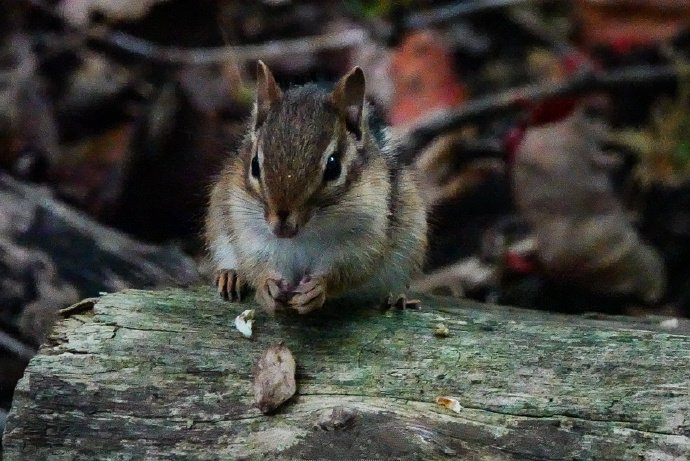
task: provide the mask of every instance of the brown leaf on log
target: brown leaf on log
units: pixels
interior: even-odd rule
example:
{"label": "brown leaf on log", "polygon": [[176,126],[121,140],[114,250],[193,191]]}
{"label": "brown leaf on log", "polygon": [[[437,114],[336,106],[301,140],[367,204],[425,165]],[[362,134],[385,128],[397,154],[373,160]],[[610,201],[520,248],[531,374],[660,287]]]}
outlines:
{"label": "brown leaf on log", "polygon": [[294,395],[296,391],[295,371],[296,367],[294,358],[290,350],[284,344],[280,343],[271,347],[265,351],[258,363],[253,385],[256,405],[263,414],[271,414]]}

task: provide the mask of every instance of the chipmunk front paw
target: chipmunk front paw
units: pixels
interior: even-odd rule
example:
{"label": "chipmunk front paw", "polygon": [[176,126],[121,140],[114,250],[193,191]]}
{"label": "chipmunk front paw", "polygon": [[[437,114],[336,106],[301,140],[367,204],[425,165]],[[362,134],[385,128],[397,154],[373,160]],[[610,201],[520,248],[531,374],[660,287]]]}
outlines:
{"label": "chipmunk front paw", "polygon": [[215,285],[220,296],[224,299],[232,302],[241,301],[245,294],[247,289],[247,285],[245,281],[243,281],[238,273],[235,269],[221,269],[216,271],[215,276]]}
{"label": "chipmunk front paw", "polygon": [[279,276],[275,275],[264,279],[263,283],[260,283],[255,296],[256,301],[264,306],[271,314],[277,310],[281,310],[287,308],[289,299],[291,295],[288,284]]}
{"label": "chipmunk front paw", "polygon": [[322,307],[326,298],[326,289],[324,281],[317,277],[304,277],[293,291],[288,303],[290,308],[297,311],[300,314],[306,314],[314,310]]}

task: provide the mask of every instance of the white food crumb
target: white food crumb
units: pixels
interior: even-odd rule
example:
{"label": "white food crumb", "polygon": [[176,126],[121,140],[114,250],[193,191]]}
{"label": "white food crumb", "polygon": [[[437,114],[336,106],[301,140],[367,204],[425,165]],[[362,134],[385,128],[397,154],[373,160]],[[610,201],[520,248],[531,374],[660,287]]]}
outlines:
{"label": "white food crumb", "polygon": [[452,397],[440,396],[436,398],[436,403],[449,409],[459,414],[463,408],[459,401]]}
{"label": "white food crumb", "polygon": [[244,311],[239,315],[235,318],[235,326],[240,333],[245,337],[250,338],[253,333],[252,328],[254,321],[254,309]]}

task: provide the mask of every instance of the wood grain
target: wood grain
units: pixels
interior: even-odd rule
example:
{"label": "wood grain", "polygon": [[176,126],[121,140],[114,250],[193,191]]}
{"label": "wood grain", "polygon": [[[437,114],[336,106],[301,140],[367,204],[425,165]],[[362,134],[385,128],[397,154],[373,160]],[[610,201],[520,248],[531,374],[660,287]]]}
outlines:
{"label": "wood grain", "polygon": [[[342,306],[309,317],[257,315],[254,339],[248,340],[233,328],[234,317],[252,304],[233,305],[219,300],[210,288],[192,290],[126,291],[101,297],[92,312],[63,319],[29,366],[18,386],[3,441],[6,460],[63,459],[354,459],[631,460],[682,460],[690,458],[690,325],[684,320],[674,331],[661,330],[658,319],[572,317],[486,305],[456,299],[424,297],[422,311],[383,311]],[[263,350],[283,340],[297,359],[297,395],[272,416],[265,416],[253,405],[252,372]],[[457,414],[435,403],[438,396],[455,397],[463,407]],[[438,322],[449,327],[449,337],[434,336]]]}

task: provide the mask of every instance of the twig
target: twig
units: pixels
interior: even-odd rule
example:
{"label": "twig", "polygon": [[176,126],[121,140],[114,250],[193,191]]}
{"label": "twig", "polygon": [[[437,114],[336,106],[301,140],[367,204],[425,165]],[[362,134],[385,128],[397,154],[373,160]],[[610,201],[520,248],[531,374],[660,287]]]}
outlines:
{"label": "twig", "polygon": [[455,108],[436,112],[424,117],[413,125],[400,141],[401,157],[407,161],[414,159],[419,151],[425,147],[439,134],[459,127],[468,122],[476,121],[487,116],[510,112],[540,100],[557,96],[580,94],[588,92],[613,90],[623,85],[645,84],[665,81],[672,82],[680,76],[678,69],[672,66],[632,66],[603,73],[587,72],[580,73],[567,80],[558,83],[536,84],[510,89],[500,93],[472,100]]}
{"label": "twig", "polygon": [[71,316],[76,314],[80,314],[85,312],[92,311],[99,298],[91,297],[93,298],[87,298],[80,301],[65,308],[59,310],[59,313],[62,317],[67,318]]}
{"label": "twig", "polygon": [[212,48],[185,48],[160,46],[147,41],[122,32],[112,32],[106,29],[91,29],[85,33],[89,38],[118,48],[129,53],[153,60],[174,64],[204,65],[228,61],[248,61],[261,59],[269,61],[273,59],[300,54],[315,53],[328,50],[348,48],[365,42],[368,38],[368,34],[362,29],[351,29],[339,32],[293,39],[268,42],[254,45],[232,46],[227,46]]}
{"label": "twig", "polygon": [[410,14],[405,21],[406,26],[412,28],[424,28],[450,22],[460,17],[492,9],[497,9],[529,2],[535,3],[535,1],[542,2],[546,0],[474,0],[472,1],[457,2],[452,5],[448,5],[416,13]]}
{"label": "twig", "polygon": [[545,26],[533,11],[522,9],[511,9],[506,12],[506,16],[515,24],[545,44],[552,50],[562,55],[570,55],[575,53],[579,50],[569,43],[547,26]]}
{"label": "twig", "polygon": [[31,359],[35,354],[36,350],[23,342],[0,330],[0,348],[4,349],[21,359],[27,361]]}
{"label": "twig", "polygon": [[120,31],[113,31],[104,26],[82,29],[68,24],[60,14],[41,0],[24,0],[32,6],[51,16],[59,19],[73,32],[87,39],[117,48],[128,53],[154,61],[182,65],[204,65],[230,61],[250,61],[258,59],[271,60],[288,56],[347,48],[366,42],[370,37],[364,29],[358,28],[332,33],[285,40],[267,42],[253,45],[211,47],[207,48],[187,48],[162,46]]}

